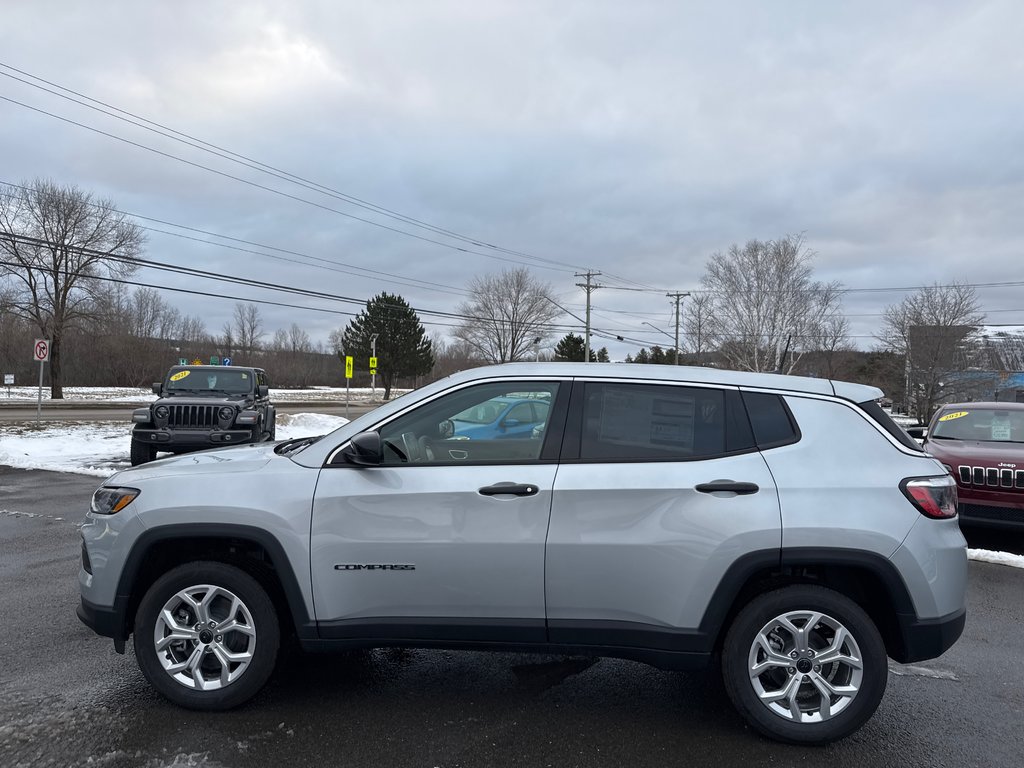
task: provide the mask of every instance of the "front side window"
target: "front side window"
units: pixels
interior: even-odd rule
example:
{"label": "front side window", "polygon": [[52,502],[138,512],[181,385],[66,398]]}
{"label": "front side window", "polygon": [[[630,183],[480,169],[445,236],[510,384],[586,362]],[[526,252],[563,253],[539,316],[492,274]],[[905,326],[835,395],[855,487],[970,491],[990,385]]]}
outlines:
{"label": "front side window", "polygon": [[741,435],[743,424],[736,419],[734,394],[723,390],[664,385],[604,383],[589,383],[585,386],[581,429],[580,460],[681,460],[711,457],[750,447],[749,434]]}
{"label": "front side window", "polygon": [[451,464],[537,461],[540,457],[545,437],[545,419],[558,394],[559,384],[555,382],[518,381],[475,385],[447,394],[395,419],[379,429],[384,451],[383,463],[390,466],[411,463]]}

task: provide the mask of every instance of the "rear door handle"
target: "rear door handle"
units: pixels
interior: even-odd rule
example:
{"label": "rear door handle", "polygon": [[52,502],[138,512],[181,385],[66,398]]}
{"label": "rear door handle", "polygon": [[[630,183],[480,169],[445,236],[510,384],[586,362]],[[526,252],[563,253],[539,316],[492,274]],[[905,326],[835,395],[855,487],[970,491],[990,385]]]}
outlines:
{"label": "rear door handle", "polygon": [[740,495],[747,495],[756,493],[760,490],[757,484],[749,482],[739,482],[728,480],[716,480],[711,482],[699,484],[695,486],[695,490],[702,493],[731,492]]}
{"label": "rear door handle", "polygon": [[486,496],[504,495],[529,496],[537,494],[539,490],[538,486],[529,484],[497,483],[497,484],[480,488],[479,493]]}

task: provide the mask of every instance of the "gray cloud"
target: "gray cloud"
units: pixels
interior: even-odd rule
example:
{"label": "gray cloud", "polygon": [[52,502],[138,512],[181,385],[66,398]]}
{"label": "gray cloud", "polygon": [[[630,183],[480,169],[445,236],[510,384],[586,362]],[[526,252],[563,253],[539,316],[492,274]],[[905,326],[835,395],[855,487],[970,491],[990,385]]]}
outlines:
{"label": "gray cloud", "polygon": [[[420,219],[506,247],[669,290],[695,288],[708,255],[735,242],[802,231],[818,254],[818,277],[856,287],[901,286],[962,279],[983,282],[1017,278],[1022,248],[1022,50],[1017,39],[1024,13],[1015,2],[858,4],[615,2],[452,2],[443,3],[186,2],[174,4],[30,2],[6,3],[0,60],[188,133]],[[462,289],[470,276],[508,266],[499,260],[441,248],[281,198],[0,101],[3,180],[48,176],[107,195],[127,210],[309,254]],[[153,233],[148,255],[216,271],[256,270],[264,279],[355,296],[398,290],[418,307],[451,311],[459,297],[212,247]],[[0,94],[355,215],[367,212],[231,165],[0,77]],[[600,326],[657,343],[665,339],[639,322],[669,323],[667,298],[609,289],[594,294]],[[861,346],[869,346],[881,309],[902,294],[850,294],[845,304]],[[264,309],[268,329],[299,322],[318,340],[343,320],[300,310]],[[1016,289],[981,291],[984,308],[1023,310],[990,315],[989,322],[1024,322],[1024,299]],[[536,270],[574,310],[583,303],[570,267]],[[216,332],[232,312],[231,302],[174,299],[186,313],[202,312]],[[619,357],[633,348],[611,345]]]}

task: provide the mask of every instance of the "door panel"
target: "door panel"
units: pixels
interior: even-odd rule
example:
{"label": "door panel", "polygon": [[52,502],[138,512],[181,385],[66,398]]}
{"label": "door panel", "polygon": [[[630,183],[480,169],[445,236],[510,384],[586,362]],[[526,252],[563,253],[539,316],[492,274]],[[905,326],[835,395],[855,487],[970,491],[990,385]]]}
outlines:
{"label": "door panel", "polygon": [[[396,617],[471,619],[535,619],[539,634],[534,640],[543,640],[544,601],[543,596],[544,544],[549,518],[552,486],[556,468],[553,463],[497,466],[407,466],[363,468],[327,468],[321,471],[313,506],[311,565],[315,605],[318,621]],[[520,495],[505,494],[481,495],[478,490],[502,483],[529,486],[536,492]]]}
{"label": "door panel", "polygon": [[[634,622],[676,628],[696,629],[712,594],[728,567],[740,556],[757,550],[778,550],[781,543],[780,513],[775,484],[759,452],[705,461],[562,465],[556,479],[547,554],[547,603],[549,620]],[[756,494],[698,493],[695,485],[720,479],[755,483],[760,488]]]}

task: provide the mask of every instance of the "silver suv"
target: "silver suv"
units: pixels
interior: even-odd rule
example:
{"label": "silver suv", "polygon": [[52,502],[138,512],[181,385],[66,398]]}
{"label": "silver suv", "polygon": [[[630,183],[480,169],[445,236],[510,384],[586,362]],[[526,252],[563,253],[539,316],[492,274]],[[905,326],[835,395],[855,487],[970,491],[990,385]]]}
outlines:
{"label": "silver suv", "polygon": [[[964,626],[967,562],[953,479],[878,408],[879,389],[844,382],[705,369],[599,364],[511,364],[463,372],[398,399],[325,436],[173,457],[115,474],[96,492],[83,529],[80,618],[122,652],[131,633],[138,663],[151,684],[179,706],[207,710],[232,708],[251,698],[271,676],[282,633],[294,634],[305,650],[385,646],[529,651],[623,657],[674,669],[691,669],[717,661],[733,704],[754,728],[782,742],[823,743],[849,735],[874,713],[887,683],[887,656],[905,663],[939,656],[957,640]],[[544,427],[526,430],[511,410],[481,437],[469,437],[462,421],[512,398],[544,413]]]}

